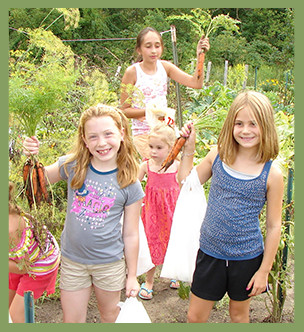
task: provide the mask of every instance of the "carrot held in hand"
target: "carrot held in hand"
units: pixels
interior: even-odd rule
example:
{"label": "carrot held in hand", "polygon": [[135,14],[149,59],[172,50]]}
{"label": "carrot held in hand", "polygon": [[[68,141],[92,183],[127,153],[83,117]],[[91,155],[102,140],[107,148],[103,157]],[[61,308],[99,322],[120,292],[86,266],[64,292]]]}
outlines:
{"label": "carrot held in hand", "polygon": [[23,166],[23,178],[25,195],[28,201],[31,210],[34,204],[36,209],[44,201],[50,204],[52,203],[49,195],[47,189],[47,184],[44,166],[32,155],[38,154],[39,150],[39,141],[34,137],[26,138],[23,143],[24,149],[24,153],[29,156],[24,165]]}
{"label": "carrot held in hand", "polygon": [[198,51],[197,75],[197,79],[199,79],[202,77],[203,73],[203,69],[205,57],[205,53],[208,51],[209,47],[209,39],[205,36],[203,35],[200,40],[198,44],[197,53]]}
{"label": "carrot held in hand", "polygon": [[50,203],[49,195],[48,194],[46,181],[44,167],[41,163],[37,162],[36,161],[36,166],[37,170],[39,183],[41,191],[46,202]]}
{"label": "carrot held in hand", "polygon": [[198,68],[197,80],[198,79],[200,79],[201,75],[202,77],[204,63],[205,57],[205,50],[203,49],[199,55],[197,68]]}
{"label": "carrot held in hand", "polygon": [[23,166],[23,178],[24,184],[25,186],[28,180],[30,171],[32,166],[32,162],[31,159],[27,159],[27,160]]}
{"label": "carrot held in hand", "polygon": [[25,163],[23,167],[23,181],[24,187],[23,187],[25,191],[25,195],[28,201],[30,208],[31,208],[34,202],[33,197],[32,185],[31,181],[31,177],[33,166],[32,160],[29,158],[28,158]]}
{"label": "carrot held in hand", "polygon": [[180,136],[180,137],[176,139],[175,143],[168,155],[166,159],[164,161],[161,166],[162,166],[159,172],[164,169],[164,172],[172,165],[175,159],[181,150],[184,145],[186,141],[186,137],[182,136]]}
{"label": "carrot held in hand", "polygon": [[35,166],[33,168],[32,166],[31,177],[32,185],[34,197],[38,196],[37,195],[39,183],[38,184],[37,174],[37,170]]}

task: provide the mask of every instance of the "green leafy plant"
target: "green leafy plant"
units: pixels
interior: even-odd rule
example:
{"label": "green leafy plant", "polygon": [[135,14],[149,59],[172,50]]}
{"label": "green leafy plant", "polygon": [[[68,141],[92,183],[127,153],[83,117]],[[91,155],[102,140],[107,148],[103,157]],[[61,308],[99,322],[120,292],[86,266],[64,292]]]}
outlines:
{"label": "green leafy plant", "polygon": [[228,15],[221,14],[214,17],[213,18],[209,12],[210,11],[206,11],[201,8],[196,8],[191,10],[191,15],[187,14],[179,15],[173,15],[168,17],[168,19],[174,19],[183,20],[189,22],[197,32],[198,32],[199,36],[204,35],[207,39],[211,33],[221,27],[225,30],[229,31],[233,31],[237,32],[239,28],[237,25],[241,22],[232,18]]}
{"label": "green leafy plant", "polygon": [[180,298],[184,300],[185,299],[189,299],[190,289],[190,285],[181,281],[179,281],[180,287],[178,289],[178,294]]}
{"label": "green leafy plant", "polygon": [[[27,52],[21,52],[11,53],[10,64],[9,91],[9,106],[10,116],[16,119],[20,123],[25,135],[30,137],[35,135],[38,127],[41,123],[43,118],[49,113],[60,110],[68,101],[69,93],[77,89],[76,83],[79,76],[79,72],[75,67],[74,55],[70,48],[65,46],[51,31],[46,31],[42,29],[28,30],[29,40],[29,48]],[[44,168],[35,156],[30,156],[23,166],[23,170],[24,192],[28,200],[30,209],[37,208],[44,199],[51,203],[46,188],[48,181],[44,173]],[[42,53],[36,50],[43,51],[41,56],[37,58],[34,56]]]}
{"label": "green leafy plant", "polygon": [[[33,31],[29,31],[30,41],[30,46],[28,52],[11,52],[10,65],[9,92],[9,110],[11,115],[14,115],[21,124],[27,136],[31,136],[35,135],[37,127],[47,112],[57,110],[64,105],[70,92],[76,88],[76,82],[79,74],[74,68],[74,59],[72,51],[67,47],[63,45],[59,39],[53,35],[51,31],[46,31],[38,29]],[[31,50],[38,47],[43,49],[44,54],[40,62],[36,64]]]}

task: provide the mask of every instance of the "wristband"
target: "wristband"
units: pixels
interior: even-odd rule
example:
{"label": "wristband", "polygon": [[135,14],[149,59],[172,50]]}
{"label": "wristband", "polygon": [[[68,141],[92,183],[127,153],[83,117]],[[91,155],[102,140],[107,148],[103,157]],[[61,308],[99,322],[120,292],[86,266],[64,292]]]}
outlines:
{"label": "wristband", "polygon": [[185,157],[186,157],[194,155],[195,151],[191,153],[182,153],[181,158],[182,160],[184,156]]}

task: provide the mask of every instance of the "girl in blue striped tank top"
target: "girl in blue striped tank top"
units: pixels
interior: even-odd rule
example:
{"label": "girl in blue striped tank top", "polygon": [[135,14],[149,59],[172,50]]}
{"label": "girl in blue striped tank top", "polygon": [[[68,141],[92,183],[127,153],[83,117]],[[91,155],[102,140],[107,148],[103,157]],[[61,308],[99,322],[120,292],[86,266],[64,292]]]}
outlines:
{"label": "girl in blue striped tank top", "polygon": [[[206,183],[212,176],[206,214],[201,227],[200,243],[192,285],[188,317],[188,322],[207,322],[214,303],[222,298],[227,292],[230,299],[229,308],[231,322],[249,322],[249,307],[251,298],[266,291],[268,277],[277,251],[280,238],[283,191],[284,191],[283,176],[280,170],[272,161],[277,157],[279,150],[278,138],[275,125],[272,106],[268,98],[262,94],[254,91],[246,91],[239,94],[232,104],[218,139],[218,145],[212,149],[196,168],[201,184]],[[187,124],[182,129],[182,135],[188,138],[186,142],[178,174],[178,179],[181,184],[190,172],[193,166],[193,158],[196,136],[193,124]],[[259,225],[259,215],[267,200],[266,225],[266,236],[264,242]]]}

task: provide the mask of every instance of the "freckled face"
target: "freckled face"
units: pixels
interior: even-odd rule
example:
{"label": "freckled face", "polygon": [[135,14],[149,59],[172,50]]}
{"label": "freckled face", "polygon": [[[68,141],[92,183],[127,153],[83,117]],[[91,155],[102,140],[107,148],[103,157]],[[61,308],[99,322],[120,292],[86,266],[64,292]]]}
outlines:
{"label": "freckled face", "polygon": [[256,121],[252,115],[252,113],[248,107],[245,108],[239,111],[237,115],[235,120],[233,134],[234,138],[238,144],[242,147],[247,148],[257,148],[260,141],[260,129]]}
{"label": "freckled face", "polygon": [[112,117],[108,116],[104,116],[100,117],[94,117],[89,120],[85,123],[84,132],[84,137],[83,139],[89,150],[92,155],[92,163],[94,167],[98,165],[103,166],[116,167],[116,160],[117,156],[123,136],[123,131],[120,131]]}

